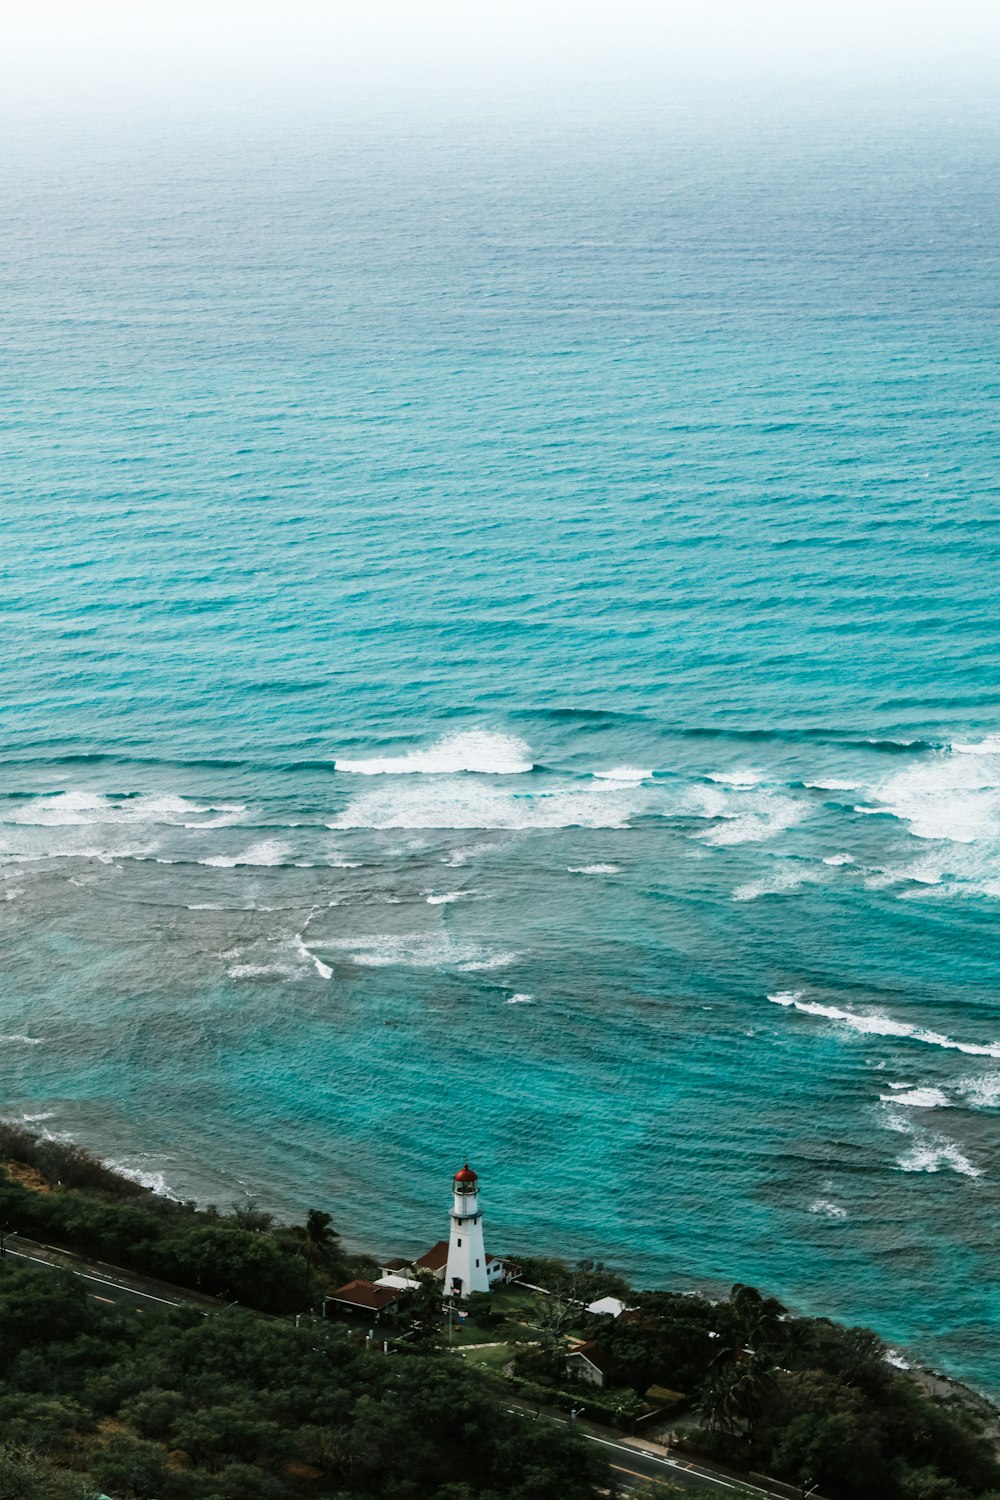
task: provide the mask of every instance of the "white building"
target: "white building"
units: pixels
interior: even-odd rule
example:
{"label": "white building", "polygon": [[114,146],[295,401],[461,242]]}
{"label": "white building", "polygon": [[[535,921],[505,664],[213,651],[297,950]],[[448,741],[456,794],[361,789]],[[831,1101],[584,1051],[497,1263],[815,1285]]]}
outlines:
{"label": "white building", "polygon": [[472,1293],[489,1291],[490,1285],[483,1239],[482,1212],[479,1205],[478,1180],[476,1173],[466,1163],[453,1178],[453,1203],[451,1213],[451,1227],[446,1268],[444,1291],[447,1296],[466,1297]]}

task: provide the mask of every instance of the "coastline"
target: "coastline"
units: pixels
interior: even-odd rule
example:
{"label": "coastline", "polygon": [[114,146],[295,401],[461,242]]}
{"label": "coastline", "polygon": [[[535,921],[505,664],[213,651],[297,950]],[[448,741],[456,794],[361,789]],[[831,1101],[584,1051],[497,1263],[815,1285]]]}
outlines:
{"label": "coastline", "polygon": [[[961,1378],[936,1369],[921,1360],[907,1347],[905,1361],[887,1357],[887,1361],[901,1375],[910,1379],[932,1396],[960,1402],[976,1411],[987,1426],[995,1445],[1000,1453],[1000,1401]],[[30,1129],[22,1122],[0,1120],[0,1129],[28,1139],[48,1140],[57,1151],[63,1151],[85,1163],[93,1162],[108,1179],[117,1181],[138,1199],[171,1209],[197,1207],[198,1211],[219,1214],[215,1204],[186,1202],[150,1183],[150,1174],[132,1174],[119,1164],[96,1158],[72,1142]],[[375,1252],[356,1230],[349,1229],[336,1235],[339,1243],[360,1266],[375,1266],[383,1263],[387,1257],[401,1254],[404,1247],[398,1245],[385,1247],[382,1252]],[[33,1167],[16,1159],[0,1159],[0,1182],[5,1175],[33,1193],[50,1191],[41,1174]],[[720,1284],[713,1289],[679,1294],[703,1296],[717,1303],[725,1300],[725,1288]],[[247,1193],[247,1205],[250,1212],[260,1211],[277,1226],[277,1222],[258,1198]],[[791,1306],[786,1309],[788,1315],[795,1318],[810,1316]],[[428,1244],[436,1237],[436,1226],[428,1226]],[[584,1263],[571,1256],[562,1264]],[[525,1251],[520,1251],[511,1258],[523,1258]],[[414,1257],[424,1248],[415,1246]],[[632,1294],[638,1294],[639,1288],[631,1287]]]}

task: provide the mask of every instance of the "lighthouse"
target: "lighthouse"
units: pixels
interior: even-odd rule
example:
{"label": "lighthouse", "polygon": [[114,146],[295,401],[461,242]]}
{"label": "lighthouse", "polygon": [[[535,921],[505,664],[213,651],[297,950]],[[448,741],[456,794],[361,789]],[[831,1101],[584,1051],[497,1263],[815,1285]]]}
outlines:
{"label": "lighthouse", "polygon": [[454,1176],[450,1236],[445,1281],[445,1294],[463,1298],[474,1292],[487,1292],[489,1288],[477,1176],[467,1163]]}

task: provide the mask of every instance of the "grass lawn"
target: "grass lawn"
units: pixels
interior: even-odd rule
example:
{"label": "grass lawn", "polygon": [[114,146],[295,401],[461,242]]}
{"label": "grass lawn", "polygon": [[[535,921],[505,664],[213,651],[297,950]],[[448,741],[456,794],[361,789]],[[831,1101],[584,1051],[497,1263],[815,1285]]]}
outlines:
{"label": "grass lawn", "polygon": [[468,1346],[463,1349],[462,1356],[466,1362],[498,1374],[502,1373],[503,1368],[514,1356],[514,1351],[507,1343],[494,1347],[484,1347]]}
{"label": "grass lawn", "polygon": [[496,1342],[507,1338],[509,1330],[502,1323],[495,1328],[474,1323],[471,1319],[464,1323],[455,1318],[449,1340],[446,1321],[445,1326],[445,1343],[450,1342],[453,1347],[462,1347],[467,1345]]}
{"label": "grass lawn", "polygon": [[515,1322],[523,1322],[533,1325],[537,1320],[539,1309],[550,1299],[515,1284],[494,1290],[491,1295],[493,1304],[499,1314]]}

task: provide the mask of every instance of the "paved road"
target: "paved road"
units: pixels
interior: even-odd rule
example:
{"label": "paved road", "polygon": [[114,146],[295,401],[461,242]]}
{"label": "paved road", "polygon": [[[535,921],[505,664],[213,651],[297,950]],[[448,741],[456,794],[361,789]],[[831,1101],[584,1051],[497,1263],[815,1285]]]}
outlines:
{"label": "paved road", "polygon": [[[4,1255],[16,1260],[56,1269],[65,1269],[80,1277],[87,1285],[89,1295],[97,1302],[132,1309],[188,1305],[207,1313],[228,1305],[218,1300],[78,1256],[59,1248],[43,1245],[8,1232],[5,1238]],[[680,1458],[663,1456],[606,1435],[589,1424],[547,1412],[546,1417],[560,1425],[574,1427],[584,1438],[601,1446],[623,1492],[648,1479],[669,1479],[692,1489],[726,1495],[748,1493],[774,1500],[773,1494],[748,1483],[739,1484]],[[528,1415],[538,1415],[534,1408],[512,1400],[509,1408]],[[270,1318],[252,1309],[243,1309],[255,1316]]]}
{"label": "paved road", "polygon": [[[572,1427],[583,1437],[601,1446],[621,1489],[626,1492],[638,1483],[648,1480],[670,1480],[692,1490],[707,1491],[721,1496],[750,1494],[775,1500],[773,1493],[748,1482],[738,1482],[714,1473],[683,1458],[656,1454],[625,1440],[613,1439],[585,1422],[555,1415],[547,1410],[545,1416],[559,1425]],[[534,1414],[534,1409],[518,1403],[509,1409]]]}
{"label": "paved road", "polygon": [[154,1307],[192,1305],[205,1312],[218,1309],[224,1305],[215,1299],[164,1284],[153,1279],[126,1272],[119,1268],[93,1262],[58,1248],[40,1244],[9,1232],[5,1238],[4,1255],[19,1261],[31,1263],[54,1269],[65,1269],[80,1277],[87,1285],[88,1294],[96,1301],[133,1309],[146,1309]]}

